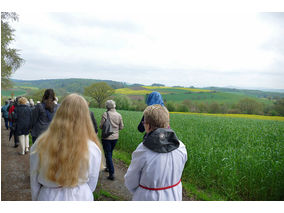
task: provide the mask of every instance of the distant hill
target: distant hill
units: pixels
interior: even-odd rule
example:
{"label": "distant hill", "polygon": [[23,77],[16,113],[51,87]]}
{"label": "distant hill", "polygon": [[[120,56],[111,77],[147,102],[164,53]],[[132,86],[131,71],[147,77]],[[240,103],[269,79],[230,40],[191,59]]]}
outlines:
{"label": "distant hill", "polygon": [[243,89],[226,88],[216,87],[207,87],[202,89],[216,90],[215,91],[231,93],[236,93],[246,95],[251,97],[262,98],[274,99],[279,98],[284,98],[284,92],[280,92],[283,90],[274,90],[274,92],[270,91],[253,90]]}
{"label": "distant hill", "polygon": [[43,88],[52,88],[56,90],[60,89],[70,93],[74,92],[83,94],[82,93],[84,92],[84,88],[94,83],[101,82],[105,82],[115,89],[127,87],[130,86],[125,83],[108,80],[84,79],[72,78],[70,79],[58,79],[38,80],[28,80],[30,81],[24,80],[20,80],[12,79],[13,84],[18,87],[34,87],[42,89]]}
{"label": "distant hill", "polygon": [[[196,103],[210,103],[214,102],[223,103],[229,103],[234,104],[245,98],[251,98],[256,100],[262,103],[272,105],[272,100],[280,96],[274,97],[271,93],[259,91],[242,91],[233,89],[225,88],[214,88],[216,87],[198,89],[200,88],[188,88],[177,86],[173,87],[153,86],[143,86],[141,87],[132,87],[116,89],[116,94],[122,94],[126,95],[132,99],[138,99],[143,100],[145,95],[149,94],[153,91],[157,91],[161,93],[165,102],[169,101],[178,102],[182,102],[186,100],[189,100]],[[284,95],[284,94],[280,94],[280,95]]]}
{"label": "distant hill", "polygon": [[284,93],[253,90],[215,87],[197,88],[191,87],[186,88],[178,86],[172,87],[165,87],[158,83],[153,86],[147,86],[140,84],[128,84],[124,82],[120,82],[108,80],[86,79],[72,78],[70,79],[60,79],[38,80],[20,80],[12,79],[14,86],[14,88],[7,90],[2,90],[1,92],[2,96],[10,96],[11,92],[15,94],[15,96],[29,94],[32,90],[49,88],[53,88],[58,96],[61,96],[67,93],[72,93],[74,92],[83,94],[85,87],[97,82],[105,82],[107,83],[116,90],[116,94],[123,94],[128,96],[132,99],[139,99],[144,100],[145,95],[153,91],[160,91],[165,101],[181,102],[185,100],[190,100],[194,102],[204,102],[235,103],[244,98],[249,97],[256,99],[264,103],[264,102],[272,104],[272,101],[279,98],[284,98]]}

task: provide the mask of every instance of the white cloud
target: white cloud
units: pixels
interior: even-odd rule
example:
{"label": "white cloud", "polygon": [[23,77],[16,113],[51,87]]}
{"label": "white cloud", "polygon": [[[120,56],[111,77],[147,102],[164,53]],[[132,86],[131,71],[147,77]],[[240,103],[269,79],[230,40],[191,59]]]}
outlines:
{"label": "white cloud", "polygon": [[281,50],[270,48],[271,38],[278,38],[274,43],[283,45],[283,40],[278,35],[280,30],[272,24],[276,22],[264,18],[255,13],[134,13],[94,14],[58,13],[20,13],[19,22],[14,24],[16,31],[16,41],[14,45],[21,50],[26,63],[13,77],[21,79],[29,79],[67,77],[77,77],[96,78],[138,83],[150,84],[156,82],[165,83],[169,85],[219,86],[234,85],[283,88],[282,84],[278,83],[279,79],[284,81],[284,73],[279,66],[283,64],[283,56]]}

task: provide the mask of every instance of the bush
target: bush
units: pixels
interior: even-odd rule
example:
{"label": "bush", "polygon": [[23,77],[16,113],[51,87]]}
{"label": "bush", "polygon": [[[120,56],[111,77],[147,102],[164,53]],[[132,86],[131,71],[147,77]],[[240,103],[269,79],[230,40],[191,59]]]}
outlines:
{"label": "bush", "polygon": [[118,95],[113,98],[113,99],[116,103],[116,109],[121,110],[129,110],[131,105],[132,104],[130,99],[127,96],[123,95]]}
{"label": "bush", "polygon": [[284,116],[284,98],[280,98],[282,99],[277,100],[274,105],[274,108],[276,112],[277,112],[282,116]]}
{"label": "bush", "polygon": [[263,114],[263,105],[255,100],[250,98],[244,98],[238,102],[238,107],[241,113],[248,114]]}
{"label": "bush", "polygon": [[130,110],[137,111],[144,111],[147,106],[147,104],[146,104],[141,100],[134,100],[133,99],[132,104],[130,108]]}
{"label": "bush", "polygon": [[180,104],[176,106],[178,107],[177,108],[176,111],[179,112],[189,112],[189,108],[184,104]]}
{"label": "bush", "polygon": [[199,112],[203,113],[208,112],[208,108],[206,104],[202,102],[203,103],[199,103],[197,104],[198,112]]}
{"label": "bush", "polygon": [[209,104],[208,108],[208,112],[211,113],[219,113],[220,111],[220,105],[216,102],[212,102],[214,103]]}
{"label": "bush", "polygon": [[176,106],[172,101],[168,101],[170,102],[165,103],[165,105],[169,112],[175,112],[176,110]]}

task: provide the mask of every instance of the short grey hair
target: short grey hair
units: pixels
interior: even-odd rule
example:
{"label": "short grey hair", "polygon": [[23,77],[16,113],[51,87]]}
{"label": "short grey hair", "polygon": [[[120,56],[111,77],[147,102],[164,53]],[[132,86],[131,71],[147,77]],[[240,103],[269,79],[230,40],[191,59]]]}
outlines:
{"label": "short grey hair", "polygon": [[115,101],[111,100],[107,100],[105,104],[107,109],[114,109],[116,106]]}

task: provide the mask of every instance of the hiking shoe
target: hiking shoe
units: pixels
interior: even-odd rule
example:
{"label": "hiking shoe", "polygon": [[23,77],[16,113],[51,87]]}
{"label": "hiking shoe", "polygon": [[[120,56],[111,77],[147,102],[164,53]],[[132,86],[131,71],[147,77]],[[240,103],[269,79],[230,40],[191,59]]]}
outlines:
{"label": "hiking shoe", "polygon": [[16,148],[20,145],[16,144],[15,143],[14,148]]}
{"label": "hiking shoe", "polygon": [[112,175],[110,175],[106,178],[113,181],[114,180],[114,176]]}

